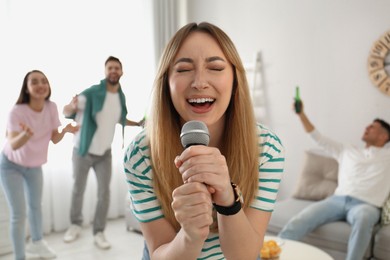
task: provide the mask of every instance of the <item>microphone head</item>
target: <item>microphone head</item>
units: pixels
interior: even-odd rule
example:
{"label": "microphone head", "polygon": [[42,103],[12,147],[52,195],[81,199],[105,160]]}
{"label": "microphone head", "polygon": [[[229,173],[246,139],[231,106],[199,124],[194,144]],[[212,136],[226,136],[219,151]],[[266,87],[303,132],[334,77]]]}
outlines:
{"label": "microphone head", "polygon": [[189,121],[184,124],[182,128],[180,136],[183,147],[186,148],[192,145],[203,145],[208,146],[210,137],[209,134],[208,128],[207,128],[206,124],[201,121],[193,120],[194,121]]}

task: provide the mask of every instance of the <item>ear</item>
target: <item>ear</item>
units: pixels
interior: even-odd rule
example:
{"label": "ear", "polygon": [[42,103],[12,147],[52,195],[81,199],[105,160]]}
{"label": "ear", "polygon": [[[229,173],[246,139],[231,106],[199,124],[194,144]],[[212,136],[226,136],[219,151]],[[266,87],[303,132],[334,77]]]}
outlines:
{"label": "ear", "polygon": [[388,141],[389,143],[390,138],[389,134],[386,132],[384,132],[380,134],[379,137],[380,140],[383,145],[384,147]]}

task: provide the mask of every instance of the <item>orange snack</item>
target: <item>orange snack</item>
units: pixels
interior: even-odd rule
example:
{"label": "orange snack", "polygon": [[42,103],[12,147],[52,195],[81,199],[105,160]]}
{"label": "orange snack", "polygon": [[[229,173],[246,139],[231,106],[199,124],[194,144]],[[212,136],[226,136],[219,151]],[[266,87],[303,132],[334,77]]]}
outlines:
{"label": "orange snack", "polygon": [[273,259],[278,257],[281,251],[281,249],[277,243],[276,241],[271,239],[272,240],[264,241],[263,246],[260,251],[261,258],[264,259]]}

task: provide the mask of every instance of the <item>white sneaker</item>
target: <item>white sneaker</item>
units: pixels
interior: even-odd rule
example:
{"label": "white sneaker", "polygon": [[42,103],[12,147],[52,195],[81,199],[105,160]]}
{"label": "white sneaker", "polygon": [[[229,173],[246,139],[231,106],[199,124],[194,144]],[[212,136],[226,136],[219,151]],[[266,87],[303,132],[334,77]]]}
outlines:
{"label": "white sneaker", "polygon": [[54,251],[47,245],[46,241],[42,240],[38,240],[40,241],[31,241],[26,247],[26,254],[32,256],[32,255],[40,257],[42,259],[52,259],[56,258],[56,255]]}
{"label": "white sneaker", "polygon": [[75,240],[79,237],[80,234],[82,229],[81,226],[72,224],[68,229],[65,234],[63,238],[64,242],[68,242],[67,243],[71,242]]}
{"label": "white sneaker", "polygon": [[36,254],[32,254],[28,252],[25,252],[25,259],[28,260],[33,260],[40,259],[40,256]]}
{"label": "white sneaker", "polygon": [[94,241],[95,245],[101,249],[105,249],[105,250],[110,248],[111,246],[111,245],[106,239],[103,233],[102,232],[98,232],[94,237]]}

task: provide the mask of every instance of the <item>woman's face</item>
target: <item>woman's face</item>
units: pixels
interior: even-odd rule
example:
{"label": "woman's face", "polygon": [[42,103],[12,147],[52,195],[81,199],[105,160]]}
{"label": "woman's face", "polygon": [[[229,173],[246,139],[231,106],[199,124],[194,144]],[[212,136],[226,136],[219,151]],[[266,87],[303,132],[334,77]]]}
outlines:
{"label": "woman's face", "polygon": [[192,32],[183,43],[170,68],[169,75],[169,80],[170,92],[173,104],[180,116],[183,123],[192,120],[199,120],[204,122],[209,126],[218,124],[222,130],[225,112],[229,104],[231,98],[233,85],[233,70],[232,66],[223,53],[216,40],[206,33],[198,32]]}
{"label": "woman's face", "polygon": [[49,94],[50,87],[47,79],[42,73],[36,72],[32,72],[28,77],[27,86],[28,92],[30,96],[30,100],[45,100],[45,99]]}

